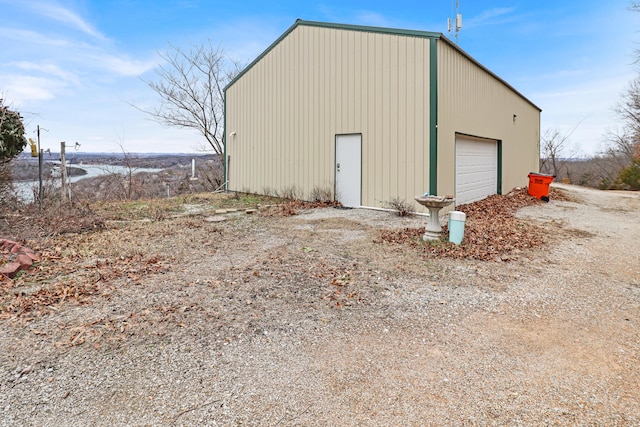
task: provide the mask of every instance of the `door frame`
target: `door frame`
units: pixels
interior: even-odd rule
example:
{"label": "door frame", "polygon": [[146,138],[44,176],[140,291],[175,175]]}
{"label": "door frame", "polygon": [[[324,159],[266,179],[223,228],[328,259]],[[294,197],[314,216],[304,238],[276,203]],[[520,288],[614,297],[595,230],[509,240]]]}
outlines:
{"label": "door frame", "polygon": [[[346,133],[342,134],[335,134],[334,141],[334,198],[336,201],[340,201],[338,182],[338,144],[340,137],[359,136],[359,162],[355,162],[359,168],[359,177],[357,185],[359,200],[356,206],[345,206],[348,207],[358,207],[362,206],[362,133]],[[355,189],[356,185],[354,184],[353,188]]]}
{"label": "door frame", "polygon": [[[458,165],[457,152],[457,140],[459,136],[465,139],[477,140],[481,142],[494,142],[496,145],[496,183],[495,194],[502,195],[502,178],[503,170],[502,159],[503,155],[502,150],[502,139],[485,137],[458,132],[454,132],[454,139],[454,193],[457,198],[457,187],[458,183],[457,170]],[[459,203],[456,199],[456,207]]]}

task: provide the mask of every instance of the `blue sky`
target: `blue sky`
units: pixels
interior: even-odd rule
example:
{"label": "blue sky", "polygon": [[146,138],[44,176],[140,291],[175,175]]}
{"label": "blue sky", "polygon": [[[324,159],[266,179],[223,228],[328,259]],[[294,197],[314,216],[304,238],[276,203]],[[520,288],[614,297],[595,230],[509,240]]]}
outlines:
{"label": "blue sky", "polygon": [[[221,44],[231,57],[246,63],[257,56],[298,19],[433,31],[447,33],[446,19],[454,14],[452,0],[393,1],[304,1],[124,0],[62,1],[0,0],[0,95],[25,117],[29,137],[34,137],[37,124],[47,131],[41,131],[42,147],[58,151],[61,141],[81,143],[81,151],[100,152],[121,152],[121,145],[128,152],[197,152],[203,148],[202,138],[193,131],[162,127],[129,105],[157,105],[157,97],[141,79],[154,79],[154,68],[160,64],[158,53],[172,44],[186,48],[207,40]],[[634,50],[638,49],[640,14],[628,10],[630,2],[626,0],[543,1],[537,0],[472,1],[459,0],[463,21],[458,43],[465,51],[512,85],[542,109],[542,132],[551,128],[567,133],[576,128],[569,139],[583,156],[599,151],[606,131],[618,127],[612,110],[626,86],[639,70],[634,61]]]}

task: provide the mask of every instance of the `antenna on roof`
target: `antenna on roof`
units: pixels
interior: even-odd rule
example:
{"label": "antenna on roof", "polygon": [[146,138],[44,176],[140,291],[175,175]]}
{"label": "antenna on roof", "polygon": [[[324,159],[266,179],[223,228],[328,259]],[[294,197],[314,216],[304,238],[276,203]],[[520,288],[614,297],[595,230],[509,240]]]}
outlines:
{"label": "antenna on roof", "polygon": [[454,25],[452,25],[452,18],[447,18],[448,32],[450,36],[455,27],[455,41],[458,45],[459,37],[459,31],[462,27],[462,14],[459,13],[459,0],[455,0],[455,12]]}

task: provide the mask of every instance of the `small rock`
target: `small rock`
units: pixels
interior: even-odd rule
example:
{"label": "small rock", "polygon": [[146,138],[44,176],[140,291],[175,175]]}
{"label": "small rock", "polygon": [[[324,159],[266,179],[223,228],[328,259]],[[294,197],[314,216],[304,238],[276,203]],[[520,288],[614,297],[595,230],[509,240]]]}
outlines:
{"label": "small rock", "polygon": [[0,242],[2,249],[9,251],[16,245],[17,245],[17,242],[10,240],[0,240]]}
{"label": "small rock", "polygon": [[24,248],[23,253],[25,255],[29,257],[33,262],[37,262],[41,261],[41,257],[33,252],[32,250],[28,248]]}
{"label": "small rock", "polygon": [[0,267],[0,274],[7,276],[10,278],[13,278],[21,268],[21,264],[17,262],[10,262],[5,264]]}
{"label": "small rock", "polygon": [[16,262],[20,264],[20,269],[22,270],[26,270],[33,265],[33,260],[29,256],[24,253],[21,253],[16,256],[15,261]]}
{"label": "small rock", "polygon": [[214,216],[207,217],[203,220],[206,222],[212,222],[214,223],[226,221],[226,218],[222,216],[218,215]]}

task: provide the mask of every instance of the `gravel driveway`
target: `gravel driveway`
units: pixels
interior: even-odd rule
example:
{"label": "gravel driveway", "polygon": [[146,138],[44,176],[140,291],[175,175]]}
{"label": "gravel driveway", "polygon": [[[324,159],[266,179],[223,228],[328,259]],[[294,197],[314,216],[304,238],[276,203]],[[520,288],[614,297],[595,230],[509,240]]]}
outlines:
{"label": "gravel driveway", "polygon": [[560,185],[576,202],[553,201],[520,210],[517,216],[540,224],[549,232],[550,243],[506,263],[426,258],[408,246],[374,243],[379,228],[419,226],[427,221],[422,217],[406,219],[375,211],[322,209],[287,218],[263,218],[240,214],[221,224],[208,224],[200,218],[184,218],[153,223],[121,225],[92,236],[73,236],[58,244],[74,250],[86,269],[107,263],[117,252],[96,254],[88,249],[100,244],[107,249],[121,243],[120,257],[138,256],[151,266],[145,275],[127,274],[96,279],[101,291],[81,304],[61,303],[39,316],[0,320],[0,426],[120,426],[173,425],[226,426],[245,425],[280,426],[639,426],[640,418],[640,193],[604,192]]}

